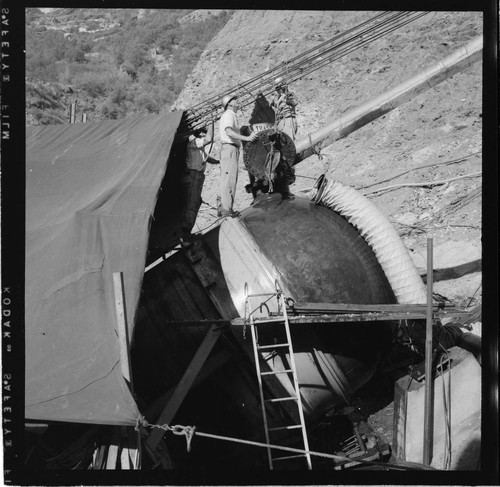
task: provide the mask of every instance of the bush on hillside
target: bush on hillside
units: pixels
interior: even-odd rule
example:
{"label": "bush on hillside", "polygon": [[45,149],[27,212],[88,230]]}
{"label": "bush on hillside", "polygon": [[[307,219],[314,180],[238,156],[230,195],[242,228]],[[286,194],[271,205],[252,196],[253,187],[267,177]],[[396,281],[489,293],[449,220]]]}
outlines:
{"label": "bush on hillside", "polygon": [[82,74],[78,79],[76,83],[76,87],[87,92],[89,96],[94,97],[103,96],[110,92],[118,81],[118,77],[117,74],[109,71],[90,71]]}
{"label": "bush on hillside", "polygon": [[[65,21],[71,22],[70,35],[65,37],[62,30],[45,29],[43,25],[43,14],[36,9],[28,9],[26,32],[26,76],[29,81],[59,82],[82,91],[82,99],[88,96],[95,100],[99,115],[108,118],[120,118],[131,112],[154,113],[169,109],[181,91],[187,77],[197,62],[206,45],[225,24],[231,15],[226,12],[207,18],[204,22],[181,23],[177,21],[194,10],[184,9],[162,9],[138,18],[136,9],[116,9],[111,12],[103,12],[99,9],[75,9]],[[78,31],[78,25],[92,29],[101,25],[96,19],[103,17],[119,22],[120,26],[106,31],[91,33]],[[150,54],[152,48],[158,49],[166,59],[172,59],[175,69],[158,71]],[[54,123],[54,116],[44,118],[38,113],[35,119],[41,123]]]}
{"label": "bush on hillside", "polygon": [[148,93],[144,93],[140,95],[135,99],[135,104],[139,107],[140,111],[144,111],[148,113],[160,113],[160,105],[153,95]]}
{"label": "bush on hillside", "polygon": [[31,113],[35,120],[37,125],[52,125],[66,123],[70,120],[64,118],[60,112],[56,110],[50,109],[44,109],[34,108]]}
{"label": "bush on hillside", "polygon": [[110,100],[106,100],[100,107],[100,113],[104,118],[111,119],[117,119],[124,118],[126,114],[126,109],[124,106],[114,103]]}

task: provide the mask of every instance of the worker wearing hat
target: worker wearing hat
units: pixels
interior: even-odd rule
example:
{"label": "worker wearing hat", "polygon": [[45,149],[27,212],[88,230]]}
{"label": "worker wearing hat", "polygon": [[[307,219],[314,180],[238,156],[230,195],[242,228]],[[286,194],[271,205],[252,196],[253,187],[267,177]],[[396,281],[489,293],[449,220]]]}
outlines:
{"label": "worker wearing hat", "polygon": [[206,148],[213,140],[213,123],[207,127],[203,127],[196,130],[189,136],[186,151],[186,163],[182,180],[186,202],[186,208],[182,224],[183,238],[189,238],[197,217],[198,212],[202,202],[201,194],[205,178],[205,170],[207,161],[215,165],[220,162],[208,155]]}
{"label": "worker wearing hat", "polygon": [[297,130],[296,109],[297,101],[294,94],[288,91],[287,85],[283,82],[282,78],[277,78],[275,81],[275,89],[276,93],[271,102],[271,106],[275,112],[277,130],[286,133],[295,143]]}
{"label": "worker wearing hat", "polygon": [[241,134],[236,112],[239,110],[239,104],[236,95],[227,95],[222,98],[222,104],[224,111],[219,121],[220,141],[222,145],[220,156],[220,167],[221,171],[220,186],[221,207],[220,212],[222,216],[236,216],[239,214],[233,210],[233,205],[235,197],[238,174],[238,164],[240,153],[241,141],[253,142],[256,138],[258,134],[253,133],[247,136]]}

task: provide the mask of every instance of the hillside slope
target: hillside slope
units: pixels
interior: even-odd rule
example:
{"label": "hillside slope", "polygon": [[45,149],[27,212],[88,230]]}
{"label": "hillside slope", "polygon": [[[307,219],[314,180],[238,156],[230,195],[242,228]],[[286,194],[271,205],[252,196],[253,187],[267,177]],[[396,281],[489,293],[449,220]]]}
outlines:
{"label": "hillside slope", "polygon": [[[427,237],[433,237],[434,244],[435,291],[461,304],[475,304],[480,301],[481,271],[481,216],[482,66],[479,62],[323,150],[321,159],[314,155],[296,166],[297,180],[291,190],[298,195],[310,187],[321,173],[357,188],[373,185],[362,190],[396,227],[419,269],[425,272]],[[298,97],[298,140],[350,110],[367,102],[447,56],[482,33],[482,14],[474,12],[434,12],[393,32],[292,84],[290,88]],[[321,11],[240,11],[234,13],[223,29],[210,42],[187,81],[173,108],[187,108],[250,78],[374,16],[375,12]],[[209,205],[202,205],[195,230],[203,230],[217,218],[215,211],[219,169],[209,165],[202,199]],[[241,163],[235,209],[242,209],[251,204],[251,196],[243,189],[249,178]],[[240,124],[246,123],[251,111],[250,106],[239,114]],[[216,141],[211,154],[218,158],[220,146]],[[378,193],[372,191],[396,185],[400,186]]]}
{"label": "hillside slope", "polygon": [[26,15],[26,125],[39,125],[67,123],[69,119],[70,105],[76,103],[76,120],[81,121],[84,114],[89,122],[105,119],[115,119],[168,111],[180,92],[187,76],[197,61],[206,44],[226,22],[230,12],[223,10],[194,11],[189,9],[138,9],[28,8]]}

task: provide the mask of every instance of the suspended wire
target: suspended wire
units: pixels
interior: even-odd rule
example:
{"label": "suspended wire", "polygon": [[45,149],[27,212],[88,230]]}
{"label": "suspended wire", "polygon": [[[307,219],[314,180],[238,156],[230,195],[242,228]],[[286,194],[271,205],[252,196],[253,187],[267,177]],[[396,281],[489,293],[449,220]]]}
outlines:
{"label": "suspended wire", "polygon": [[[338,39],[344,37],[349,33],[360,28],[362,26],[369,22],[373,22],[374,19],[371,20],[349,30],[323,43],[319,46],[317,46],[289,60],[284,62],[267,72],[264,76],[258,75],[242,84],[247,86],[256,80],[259,80],[258,86],[269,82],[268,78],[272,80],[278,73],[275,72],[278,71],[283,72],[282,66],[287,66],[301,58],[307,58],[303,61],[295,64],[294,67],[295,68],[303,63],[308,61],[312,58],[309,54],[315,51],[320,51],[316,56],[320,55],[326,51],[322,51],[322,47],[329,44]],[[210,104],[213,101],[218,102],[219,95],[205,102]],[[235,92],[241,84],[227,90]],[[402,15],[408,15],[405,13],[399,13],[392,17],[396,17],[398,18]],[[194,106],[194,109],[199,109],[204,103]],[[379,24],[383,26],[386,22]],[[374,18],[378,19],[381,15]],[[366,33],[371,29],[367,29]]]}
{"label": "suspended wire", "polygon": [[[384,22],[338,44],[331,46],[328,50],[321,51],[313,56],[308,57],[290,68],[290,61],[285,62],[285,70],[283,76],[289,83],[315,70],[320,68],[338,58],[364,45],[397,28],[426,14],[426,13],[409,14],[405,13],[400,13],[393,17],[390,21],[398,20],[404,16],[413,16],[405,22],[401,22],[384,30],[377,35],[369,37],[353,46],[340,52],[338,56],[334,57],[327,55],[330,51],[337,50],[346,44],[364,36],[373,30],[387,24],[388,22]],[[277,73],[266,74],[268,75],[258,77],[260,81],[258,85],[252,88],[255,90],[268,84],[268,91],[272,91],[272,79]],[[240,97],[240,104],[244,106],[252,101],[246,99],[246,94]],[[247,87],[250,83],[248,82],[240,84],[232,90],[235,91],[243,86]],[[309,69],[305,71],[304,65],[310,63]],[[312,63],[316,58],[319,59],[319,63]],[[293,71],[297,72],[293,76],[289,73]],[[332,40],[326,42],[331,44]],[[302,55],[295,58],[302,57]],[[281,68],[279,66],[275,69]],[[199,118],[200,116],[193,118]]]}
{"label": "suspended wire", "polygon": [[[334,61],[363,47],[385,35],[428,14],[430,12],[400,12],[396,13],[384,12],[367,21],[340,34],[284,62],[268,71],[264,75],[260,74],[227,90],[226,93],[239,93],[240,106],[245,107],[255,101],[255,93],[261,93],[265,96],[271,93],[274,89],[274,80],[278,77],[282,77],[285,82],[290,83],[304,77]],[[207,117],[213,117],[216,112],[223,111],[219,104],[220,93],[186,110],[186,118],[181,131],[189,132],[206,124]],[[376,20],[378,23],[358,32],[362,28],[369,24],[373,24]],[[346,37],[356,31],[358,33]]]}
{"label": "suspended wire", "polygon": [[[290,64],[291,62],[295,61],[300,58],[304,58],[306,54],[308,54],[314,51],[319,51],[319,53],[315,56],[323,54],[328,51],[322,51],[321,48],[325,45],[331,44],[335,40],[346,36],[349,32],[360,28],[360,25],[354,28],[323,43],[319,46],[317,46],[302,54],[277,66],[267,73],[264,77],[260,75],[255,77],[248,81],[244,83],[232,88],[233,91],[242,86],[249,86],[252,82],[256,80],[260,80],[259,83],[261,85],[266,82],[266,78],[272,78],[281,67],[284,63],[286,69]],[[197,105],[190,110],[199,112],[199,108],[205,104],[209,104],[213,101],[217,101],[218,98],[214,98],[202,103]],[[295,67],[300,67],[303,62],[307,62],[311,59],[307,58],[301,63],[296,63]],[[402,14],[396,14],[393,18],[398,18],[403,15],[408,15],[404,13]],[[383,15],[381,14],[375,18],[381,17]],[[386,23],[382,23],[378,26],[383,25]],[[369,22],[373,22],[372,18]],[[367,23],[367,22],[361,25],[361,26]],[[266,83],[269,83],[268,79]]]}
{"label": "suspended wire", "polygon": [[[295,61],[300,58],[308,55],[315,51],[320,49],[334,41],[341,38],[357,29],[366,25],[384,16],[390,15],[392,12],[383,12],[368,20],[339,34],[317,46],[315,46],[295,57],[288,60],[288,63]],[[206,103],[210,104],[214,102],[218,103],[220,96],[219,92],[207,100],[196,105],[191,109],[195,110]],[[285,62],[283,62],[267,71],[266,76],[270,75],[280,69]],[[262,74],[258,74],[244,83],[247,85],[262,78]],[[234,91],[237,87],[233,87],[226,90],[229,92]]]}

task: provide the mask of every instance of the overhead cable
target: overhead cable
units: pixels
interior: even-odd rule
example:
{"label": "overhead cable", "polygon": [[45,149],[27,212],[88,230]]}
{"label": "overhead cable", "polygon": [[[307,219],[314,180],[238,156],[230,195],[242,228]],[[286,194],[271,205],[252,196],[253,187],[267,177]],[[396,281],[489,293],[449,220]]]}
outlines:
{"label": "overhead cable", "polygon": [[[304,77],[342,57],[355,51],[415,20],[430,12],[384,12],[368,20],[282,63],[262,74],[257,75],[244,82],[230,88],[226,89],[224,93],[238,93],[240,106],[244,107],[254,102],[257,94],[262,93],[265,97],[274,91],[274,79],[281,77],[285,83],[291,83]],[[185,110],[185,116],[179,131],[188,133],[206,124],[208,119],[222,111],[220,104],[221,94],[214,94],[204,101]]]}

